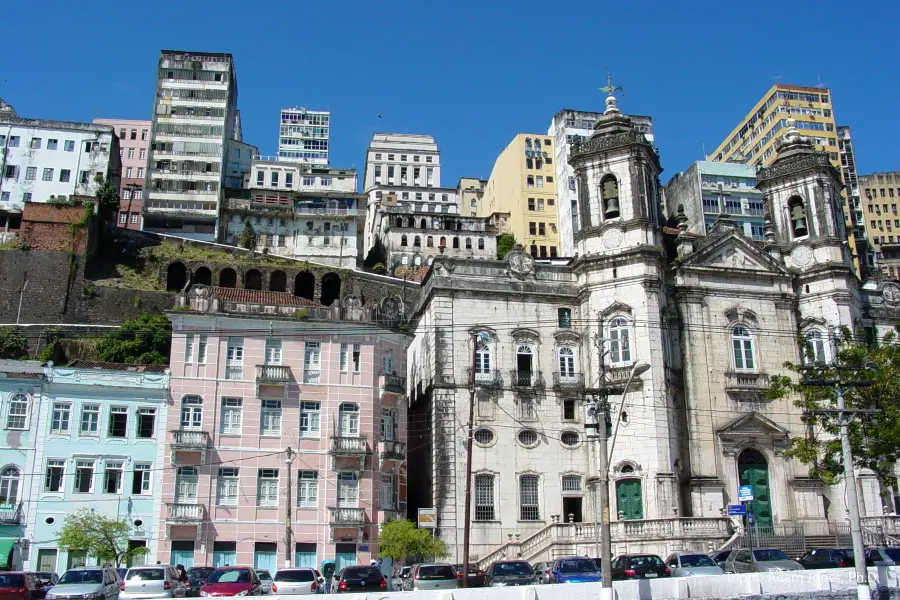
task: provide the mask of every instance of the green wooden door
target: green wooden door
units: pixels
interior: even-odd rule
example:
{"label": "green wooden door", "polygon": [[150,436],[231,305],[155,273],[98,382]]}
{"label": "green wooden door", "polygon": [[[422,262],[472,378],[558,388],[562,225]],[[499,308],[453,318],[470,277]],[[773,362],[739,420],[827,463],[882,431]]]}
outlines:
{"label": "green wooden door", "polygon": [[616,482],[617,502],[618,512],[622,513],[623,520],[634,520],[643,519],[643,511],[641,481],[637,479],[627,479]]}
{"label": "green wooden door", "polygon": [[764,456],[756,450],[748,449],[741,453],[738,461],[740,485],[752,485],[754,500],[750,503],[749,510],[753,516],[755,526],[759,528],[767,528],[772,526],[773,522],[767,463]]}

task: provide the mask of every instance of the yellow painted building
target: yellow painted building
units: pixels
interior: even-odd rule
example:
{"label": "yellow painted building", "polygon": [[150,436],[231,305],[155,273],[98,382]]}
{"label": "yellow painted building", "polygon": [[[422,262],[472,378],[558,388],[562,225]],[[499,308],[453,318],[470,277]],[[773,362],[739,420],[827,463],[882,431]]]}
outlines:
{"label": "yellow painted building", "polygon": [[561,255],[559,239],[554,159],[555,155],[552,139],[546,134],[518,133],[497,158],[477,210],[477,216],[489,217],[502,213],[508,213],[507,228],[526,251],[539,258],[557,257]]}
{"label": "yellow painted building", "polygon": [[[774,84],[707,159],[719,162],[734,162],[766,166],[772,163],[776,157],[775,143],[785,132],[785,123],[789,114],[794,117],[801,134],[814,143],[816,150],[828,153],[831,162],[844,178],[838,139],[838,128],[835,121],[829,88],[796,86],[784,84]],[[854,235],[854,224],[864,228],[863,223],[855,223],[847,199],[848,194],[844,193],[844,210],[851,251],[856,255],[856,245]]]}
{"label": "yellow painted building", "polygon": [[863,202],[865,217],[870,241],[876,254],[876,262],[880,276],[887,279],[900,280],[900,171],[859,176],[859,186]]}

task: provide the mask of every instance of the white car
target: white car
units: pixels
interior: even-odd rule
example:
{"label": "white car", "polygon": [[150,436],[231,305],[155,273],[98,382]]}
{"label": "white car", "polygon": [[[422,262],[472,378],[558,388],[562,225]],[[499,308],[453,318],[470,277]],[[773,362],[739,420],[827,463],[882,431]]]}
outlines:
{"label": "white car", "polygon": [[276,574],[272,586],[272,593],[280,596],[291,595],[314,595],[323,592],[325,580],[312,568],[280,569]]}
{"label": "white car", "polygon": [[187,585],[178,577],[178,572],[172,565],[155,565],[129,568],[120,586],[119,600],[154,600],[176,598],[184,598],[187,594]]}

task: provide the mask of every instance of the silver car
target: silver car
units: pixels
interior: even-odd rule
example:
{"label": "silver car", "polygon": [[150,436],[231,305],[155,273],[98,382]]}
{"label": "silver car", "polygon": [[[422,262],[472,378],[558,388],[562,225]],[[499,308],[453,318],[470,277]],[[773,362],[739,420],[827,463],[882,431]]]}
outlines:
{"label": "silver car", "polygon": [[274,578],[274,582],[271,589],[272,593],[280,596],[289,595],[313,595],[320,593],[320,589],[324,584],[324,578],[317,575],[316,571],[310,568],[298,568],[296,569],[285,569],[277,571]]}
{"label": "silver car", "polygon": [[426,563],[415,565],[412,571],[411,580],[411,591],[423,591],[453,589],[458,588],[458,581],[455,569],[450,564],[444,563]]}
{"label": "silver car", "polygon": [[261,585],[263,594],[271,594],[272,592],[273,579],[269,571],[265,569],[259,569],[256,571],[260,581]]}
{"label": "silver car", "polygon": [[726,560],[724,569],[726,573],[774,572],[781,571],[804,570],[803,566],[793,560],[782,551],[774,548],[759,548],[754,550],[746,549],[734,550]]}
{"label": "silver car", "polygon": [[671,576],[677,577],[721,575],[725,573],[710,557],[702,553],[682,552],[674,552],[666,559],[666,565],[671,569]]}
{"label": "silver car", "polygon": [[155,565],[129,568],[120,587],[119,600],[143,600],[177,598],[184,598],[187,594],[187,585],[178,577],[178,572],[172,565]]}
{"label": "silver car", "polygon": [[46,595],[46,600],[60,600],[64,598],[79,598],[85,600],[118,600],[120,591],[120,576],[114,568],[88,567],[81,567],[66,571],[54,587]]}

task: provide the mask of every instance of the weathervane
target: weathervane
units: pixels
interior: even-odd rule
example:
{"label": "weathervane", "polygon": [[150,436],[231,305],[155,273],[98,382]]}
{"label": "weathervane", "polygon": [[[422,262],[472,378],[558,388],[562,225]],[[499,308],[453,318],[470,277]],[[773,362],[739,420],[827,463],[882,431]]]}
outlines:
{"label": "weathervane", "polygon": [[609,70],[606,65],[605,67],[607,74],[607,85],[603,87],[599,88],[599,91],[604,92],[609,96],[613,96],[617,92],[621,92],[624,96],[624,90],[621,86],[613,85],[611,75]]}

